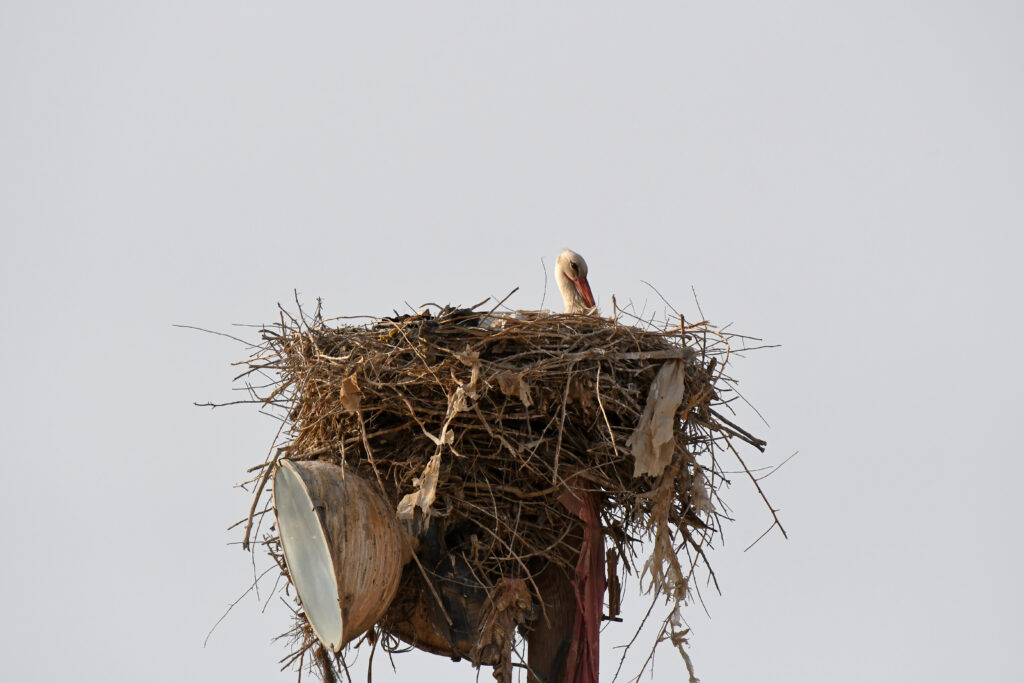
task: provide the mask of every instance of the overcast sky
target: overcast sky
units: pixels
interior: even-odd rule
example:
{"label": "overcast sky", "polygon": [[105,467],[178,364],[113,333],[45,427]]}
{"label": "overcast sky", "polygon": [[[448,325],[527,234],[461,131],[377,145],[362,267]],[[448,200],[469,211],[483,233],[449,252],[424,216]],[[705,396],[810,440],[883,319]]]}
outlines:
{"label": "overcast sky", "polygon": [[[322,298],[328,315],[380,314],[429,301],[468,304],[518,288],[513,307],[539,308],[555,253],[568,245],[586,256],[597,301],[661,308],[646,280],[691,319],[698,317],[692,287],[707,318],[782,347],[738,358],[733,373],[771,428],[748,411],[741,422],[769,442],[767,454],[747,453],[752,467],[792,460],[764,483],[791,537],[772,534],[744,553],[772,520],[739,476],[727,496],[737,518],[712,556],[724,594],[701,586],[706,605],[690,604],[691,656],[703,683],[747,682],[1024,680],[1020,447],[1024,186],[1024,9],[1017,2],[429,2],[425,3],[135,2],[2,2],[0,9],[0,260],[4,307],[0,506],[4,538],[0,577],[0,678],[7,680],[291,682],[295,673],[278,671],[289,614],[265,586],[239,603],[203,646],[208,630],[269,561],[243,553],[230,526],[248,511],[249,495],[232,486],[267,455],[277,425],[250,407],[203,410],[192,402],[233,400],[231,363],[248,355],[238,342],[172,327],[187,323],[255,339],[255,330],[231,325],[273,321],[277,303]],[[432,655],[396,656],[397,673],[378,655],[373,680],[473,681],[476,671]],[[631,625],[611,625],[603,634],[602,680],[609,682]],[[657,658],[654,681],[680,681],[682,662],[667,648]],[[557,290],[549,281],[545,306],[557,307]]]}

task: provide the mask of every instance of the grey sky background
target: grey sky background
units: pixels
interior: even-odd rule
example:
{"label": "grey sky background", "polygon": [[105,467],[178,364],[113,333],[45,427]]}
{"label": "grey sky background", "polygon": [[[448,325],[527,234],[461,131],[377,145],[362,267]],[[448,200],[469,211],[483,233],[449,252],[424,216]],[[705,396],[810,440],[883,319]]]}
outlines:
{"label": "grey sky background", "polygon": [[[744,553],[771,520],[741,476],[727,495],[737,518],[713,556],[723,595],[701,584],[710,619],[697,602],[688,608],[693,661],[703,682],[1024,680],[1020,534],[1021,272],[1024,166],[1024,9],[1015,2],[377,3],[179,2],[0,3],[0,259],[4,306],[0,505],[5,535],[0,573],[0,679],[9,680],[292,681],[294,672],[277,672],[289,616],[276,598],[260,613],[272,584],[241,602],[202,646],[207,632],[252,579],[253,565],[226,527],[247,512],[249,495],[231,487],[265,456],[277,425],[250,407],[205,411],[191,402],[233,399],[231,362],[247,356],[241,344],[171,326],[192,324],[253,338],[256,331],[231,325],[273,321],[277,302],[323,297],[327,314],[380,314],[429,301],[469,304],[520,287],[512,306],[539,308],[554,256],[565,245],[584,253],[602,310],[616,300],[662,310],[646,279],[689,318],[698,317],[691,286],[708,318],[783,347],[738,358],[733,374],[772,427],[747,412],[741,422],[770,442],[767,455],[747,454],[752,467],[792,460],[764,483],[791,537],[772,534]],[[477,672],[434,656],[410,654],[375,661],[374,680],[472,681]],[[603,634],[602,680],[610,680],[630,628],[612,625]],[[667,648],[657,658],[654,681],[679,681],[682,662]],[[550,281],[545,306],[561,304]]]}

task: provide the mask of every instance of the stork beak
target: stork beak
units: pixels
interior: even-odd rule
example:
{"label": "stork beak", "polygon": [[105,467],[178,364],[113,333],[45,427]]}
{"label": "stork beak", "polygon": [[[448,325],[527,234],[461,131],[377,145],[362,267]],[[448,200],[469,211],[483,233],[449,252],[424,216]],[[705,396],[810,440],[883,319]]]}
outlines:
{"label": "stork beak", "polygon": [[577,292],[588,308],[594,308],[596,304],[595,303],[591,289],[586,278],[581,276],[579,279],[572,280]]}

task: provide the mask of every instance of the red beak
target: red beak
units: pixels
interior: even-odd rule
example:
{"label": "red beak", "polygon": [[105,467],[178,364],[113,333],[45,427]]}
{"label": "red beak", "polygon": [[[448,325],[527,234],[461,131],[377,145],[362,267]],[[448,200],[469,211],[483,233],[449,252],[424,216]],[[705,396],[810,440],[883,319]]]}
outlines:
{"label": "red beak", "polygon": [[588,282],[585,277],[581,276],[580,278],[572,281],[578,293],[583,300],[587,307],[592,308],[596,305]]}

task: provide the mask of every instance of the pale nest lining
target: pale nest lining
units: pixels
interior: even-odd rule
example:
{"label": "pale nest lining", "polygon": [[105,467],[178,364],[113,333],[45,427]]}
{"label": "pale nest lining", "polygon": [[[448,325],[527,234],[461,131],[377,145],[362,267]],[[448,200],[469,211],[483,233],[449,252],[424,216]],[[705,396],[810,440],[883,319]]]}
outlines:
{"label": "pale nest lining", "polygon": [[[317,460],[339,465],[373,483],[396,512],[414,530],[434,529],[447,555],[460,557],[475,582],[494,600],[500,585],[534,593],[518,601],[520,607],[539,597],[531,590],[533,577],[550,561],[570,569],[576,565],[580,548],[566,534],[580,522],[557,499],[567,488],[595,495],[608,551],[608,618],[618,616],[620,576],[633,575],[669,600],[672,610],[658,636],[682,648],[685,633],[679,611],[698,566],[715,578],[705,555],[720,527],[716,506],[723,483],[722,455],[738,454],[731,441],[740,440],[763,450],[764,444],[723,416],[733,396],[727,375],[730,338],[707,323],[678,320],[655,330],[595,316],[522,313],[498,316],[447,308],[434,313],[374,319],[364,325],[340,325],[319,315],[282,315],[279,324],[262,330],[262,344],[245,364],[254,399],[278,409],[285,423],[277,447],[252,480],[256,490],[245,533],[245,544],[271,503],[264,493],[276,460]],[[424,601],[423,576],[435,570],[420,558],[408,565],[392,609],[355,646],[368,642],[393,651],[409,636],[413,610]],[[303,661],[316,639],[300,612],[294,631],[295,648],[284,664]],[[261,539],[289,580],[274,527]],[[334,665],[322,651],[316,655],[325,676]],[[457,653],[487,663],[480,651]],[[491,604],[490,620],[513,619],[496,614]],[[508,623],[502,637],[512,637]]]}

